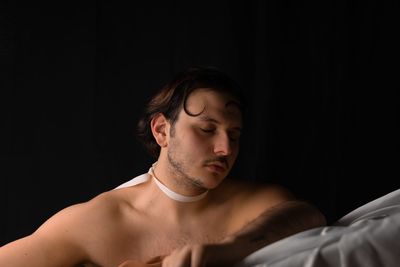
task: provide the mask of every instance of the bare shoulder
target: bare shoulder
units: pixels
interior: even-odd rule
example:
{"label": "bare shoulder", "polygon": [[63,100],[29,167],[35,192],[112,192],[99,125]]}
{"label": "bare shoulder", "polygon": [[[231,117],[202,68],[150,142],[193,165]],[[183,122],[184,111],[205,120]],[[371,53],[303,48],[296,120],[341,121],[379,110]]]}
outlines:
{"label": "bare shoulder", "polygon": [[70,206],[57,213],[44,223],[35,233],[38,235],[45,235],[58,236],[61,238],[67,239],[79,244],[93,243],[91,240],[98,240],[100,237],[105,238],[113,234],[114,229],[118,228],[118,224],[123,220],[126,209],[130,208],[129,204],[120,192],[110,191],[98,195],[89,201]]}
{"label": "bare shoulder", "polygon": [[256,218],[263,213],[269,210],[282,210],[284,209],[303,214],[308,219],[307,223],[310,223],[315,226],[325,225],[326,221],[322,213],[313,205],[307,202],[297,198],[290,192],[290,190],[281,185],[269,183],[252,183],[238,182],[234,181],[231,185],[231,192],[236,192],[234,201],[236,214],[240,214],[239,219],[234,220],[237,223],[249,222]]}
{"label": "bare shoulder", "polygon": [[232,216],[230,217],[229,230],[230,233],[235,233],[266,211],[279,204],[288,201],[293,200],[294,198],[290,191],[284,187],[276,184],[252,182],[233,180],[225,180],[216,193],[223,198],[227,206],[231,211]]}
{"label": "bare shoulder", "polygon": [[76,247],[80,250],[85,251],[86,249],[86,245],[92,237],[100,232],[100,228],[107,228],[104,226],[110,223],[107,219],[111,216],[118,216],[117,200],[116,202],[113,197],[106,193],[103,193],[86,202],[77,204],[64,208],[51,217],[34,232],[33,236],[39,237],[43,239],[51,239],[56,242],[60,242],[64,244],[70,244]]}
{"label": "bare shoulder", "polygon": [[254,182],[236,181],[234,180],[229,182],[229,190],[234,191],[237,198],[240,198],[241,201],[261,202],[267,202],[271,205],[277,204],[284,201],[293,200],[294,196],[288,189],[281,185],[272,183],[260,182]]}
{"label": "bare shoulder", "polygon": [[238,181],[234,180],[229,182],[226,186],[226,190],[228,195],[232,196],[231,200],[237,208],[247,213],[252,217],[257,215],[266,210],[278,204],[295,199],[294,195],[286,188],[280,185],[271,183],[257,182],[252,182]]}

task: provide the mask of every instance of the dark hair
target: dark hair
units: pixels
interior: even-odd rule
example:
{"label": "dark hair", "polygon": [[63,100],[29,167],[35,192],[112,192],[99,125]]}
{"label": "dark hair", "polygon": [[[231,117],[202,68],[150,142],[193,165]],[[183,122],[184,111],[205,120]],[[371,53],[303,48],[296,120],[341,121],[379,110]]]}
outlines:
{"label": "dark hair", "polygon": [[161,149],[153,137],[151,130],[151,121],[155,115],[162,113],[173,126],[178,118],[179,111],[183,108],[188,115],[195,116],[199,114],[192,114],[186,110],[186,102],[191,93],[200,88],[209,88],[214,91],[225,93],[235,98],[237,104],[243,113],[244,103],[242,93],[240,88],[228,75],[213,67],[192,67],[176,75],[174,79],[160,90],[149,102],[141,119],[139,120],[137,130],[137,136],[151,155],[157,158]]}

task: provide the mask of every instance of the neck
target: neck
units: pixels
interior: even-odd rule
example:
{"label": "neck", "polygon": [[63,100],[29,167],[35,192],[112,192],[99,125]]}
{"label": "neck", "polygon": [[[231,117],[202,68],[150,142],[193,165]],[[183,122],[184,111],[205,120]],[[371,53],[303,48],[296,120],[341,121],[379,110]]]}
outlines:
{"label": "neck", "polygon": [[[154,163],[152,167],[150,168],[149,172],[158,188],[169,198],[177,202],[186,203],[197,202],[201,200],[207,196],[208,190],[202,190],[202,192],[198,192],[199,187],[193,188],[194,186],[188,190],[188,188],[181,187],[177,186],[176,177],[168,179],[166,174],[159,176],[157,175],[155,170],[157,163]],[[157,173],[167,173],[162,171],[162,166],[157,166]],[[173,178],[176,181],[172,181]]]}

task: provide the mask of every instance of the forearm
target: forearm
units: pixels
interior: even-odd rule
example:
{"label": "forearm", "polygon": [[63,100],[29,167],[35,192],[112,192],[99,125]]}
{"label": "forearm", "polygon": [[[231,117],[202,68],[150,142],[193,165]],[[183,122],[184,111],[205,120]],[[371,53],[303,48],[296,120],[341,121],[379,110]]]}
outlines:
{"label": "forearm", "polygon": [[80,261],[74,259],[80,255],[74,251],[76,250],[71,250],[71,246],[66,243],[58,244],[45,237],[38,237],[34,234],[30,235],[7,244],[0,248],[0,266],[23,267],[27,266],[34,267],[51,267],[55,266],[60,267],[76,266]]}
{"label": "forearm", "polygon": [[242,259],[253,252],[265,246],[283,238],[308,229],[325,225],[326,223],[324,216],[314,207],[306,202],[298,201],[288,201],[270,208],[235,234],[227,237],[223,242],[232,248],[232,255],[235,257],[234,262],[240,261]]}

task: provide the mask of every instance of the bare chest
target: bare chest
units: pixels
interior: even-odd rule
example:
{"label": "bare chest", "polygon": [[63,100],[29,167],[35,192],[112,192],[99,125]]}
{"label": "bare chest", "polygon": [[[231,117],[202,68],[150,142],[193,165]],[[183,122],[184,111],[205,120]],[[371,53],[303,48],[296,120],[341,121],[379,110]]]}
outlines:
{"label": "bare chest", "polygon": [[181,225],[178,224],[174,225],[163,224],[159,222],[157,223],[152,222],[148,223],[146,227],[141,229],[141,231],[133,233],[134,238],[125,241],[127,242],[125,246],[131,248],[123,252],[130,256],[141,261],[146,261],[154,257],[168,255],[174,250],[190,244],[210,244],[220,242],[227,234],[227,227],[225,223],[220,222],[218,225],[210,222],[204,223],[199,220],[199,223],[191,226]]}
{"label": "bare chest", "polygon": [[224,217],[217,215],[212,218],[205,218],[197,219],[188,225],[185,222],[167,223],[161,219],[157,219],[139,218],[129,223],[119,223],[114,226],[115,230],[111,231],[94,249],[92,255],[92,262],[96,262],[97,265],[86,264],[85,267],[100,266],[105,267],[112,266],[114,267],[129,259],[142,262],[146,262],[155,257],[168,255],[174,250],[190,244],[210,244],[219,242],[226,237],[229,232],[229,216]]}

